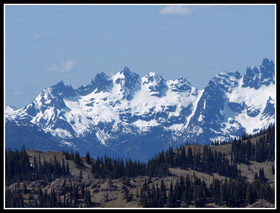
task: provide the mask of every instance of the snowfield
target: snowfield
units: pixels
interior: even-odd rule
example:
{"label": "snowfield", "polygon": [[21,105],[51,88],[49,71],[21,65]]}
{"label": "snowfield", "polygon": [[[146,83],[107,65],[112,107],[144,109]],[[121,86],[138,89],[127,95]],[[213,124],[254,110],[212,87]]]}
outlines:
{"label": "snowfield", "polygon": [[[44,89],[30,104],[20,109],[16,109],[10,106],[5,106],[5,117],[6,121],[14,122],[17,126],[26,126],[31,125],[35,126],[59,141],[60,146],[66,146],[86,150],[89,145],[111,148],[117,152],[130,149],[141,150],[141,141],[154,141],[152,143],[162,143],[157,145],[159,149],[171,145],[177,145],[188,141],[205,144],[209,143],[213,140],[230,140],[244,133],[254,133],[275,122],[275,109],[276,95],[274,63],[265,58],[259,67],[249,65],[244,76],[237,72],[223,72],[213,78],[203,90],[199,90],[194,87],[185,79],[181,77],[174,80],[166,80],[156,73],[151,72],[142,77],[131,71],[126,67],[122,70],[110,76],[103,73],[97,74],[88,85],[74,89],[70,86],[65,85],[62,81],[52,87]],[[121,148],[125,144],[130,147]]]}

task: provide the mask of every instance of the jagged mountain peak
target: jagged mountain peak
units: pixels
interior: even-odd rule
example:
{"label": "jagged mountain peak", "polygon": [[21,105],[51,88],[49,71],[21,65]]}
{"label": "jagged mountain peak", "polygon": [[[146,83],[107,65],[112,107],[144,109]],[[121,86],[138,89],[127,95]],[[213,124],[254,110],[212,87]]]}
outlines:
{"label": "jagged mountain peak", "polygon": [[263,59],[262,63],[259,67],[255,66],[249,66],[247,69],[245,74],[243,78],[243,82],[242,87],[248,87],[256,89],[258,89],[263,85],[267,86],[271,84],[275,84],[275,66],[273,61],[266,58],[264,59]]}
{"label": "jagged mountain peak", "polygon": [[76,94],[75,90],[73,89],[72,85],[65,85],[63,81],[62,81],[58,82],[58,83],[51,87],[51,89],[47,88],[48,89],[43,90],[43,92],[51,92],[53,96],[63,96],[68,97],[75,96]]}
{"label": "jagged mountain peak", "polygon": [[180,77],[174,80],[169,80],[168,82],[170,90],[174,92],[185,92],[192,89],[192,87],[190,83],[190,82],[187,81],[186,78]]}
{"label": "jagged mountain peak", "polygon": [[261,66],[267,67],[273,69],[274,69],[274,65],[275,67],[273,60],[269,60],[268,58],[264,58],[262,62],[262,65]]}
{"label": "jagged mountain peak", "polygon": [[261,74],[260,79],[262,83],[262,84],[267,86],[272,83],[275,83],[275,66],[273,61],[266,58],[265,58],[260,66],[260,72]]}
{"label": "jagged mountain peak", "polygon": [[13,111],[16,110],[18,109],[10,105],[6,104],[5,107],[5,112],[11,110]]}
{"label": "jagged mountain peak", "polygon": [[123,87],[131,87],[135,86],[135,85],[138,81],[139,83],[140,77],[137,73],[132,72],[129,68],[125,67],[120,71],[112,75],[112,80],[113,78],[114,83],[121,85]]}
{"label": "jagged mountain peak", "polygon": [[165,81],[163,77],[155,72],[149,72],[149,73],[142,77],[142,83],[144,84],[150,82],[154,82],[159,83],[163,81]]}
{"label": "jagged mountain peak", "polygon": [[[140,153],[144,153],[138,159],[146,159],[154,153],[172,145],[177,145],[187,142],[207,143],[218,138],[230,139],[245,132],[250,133],[274,121],[275,117],[275,88],[274,81],[268,76],[273,76],[274,65],[271,61],[264,59],[261,66],[248,68],[243,78],[239,72],[222,72],[214,77],[203,90],[199,90],[192,86],[185,78],[181,77],[174,80],[166,80],[156,72],[151,72],[141,77],[126,67],[112,75],[108,76],[102,72],[97,74],[88,85],[82,86],[75,90],[70,86],[65,85],[62,80],[52,87],[45,89],[36,97],[34,101],[23,108],[15,110],[6,106],[5,111],[6,119],[18,125],[33,126],[52,136],[52,140],[57,140],[62,150],[65,146],[77,149],[83,153],[90,150],[94,155],[101,155],[106,152],[113,153],[119,157],[128,156],[134,158]],[[256,88],[252,89],[254,77],[259,76]],[[8,137],[5,144],[9,143]]]}
{"label": "jagged mountain peak", "polygon": [[9,105],[5,105],[5,112],[6,118],[10,120],[10,119],[14,119],[16,115],[16,110],[18,110],[14,107]]}
{"label": "jagged mountain peak", "polygon": [[113,93],[119,95],[117,96],[121,97],[121,100],[125,99],[128,100],[132,100],[135,92],[136,91],[140,89],[140,76],[137,74],[131,71],[129,68],[125,67],[123,69],[118,72],[117,72],[111,76],[113,83],[114,84],[112,90]]}
{"label": "jagged mountain peak", "polygon": [[128,74],[132,74],[133,73],[129,68],[125,66],[124,68],[120,70],[120,73]]}
{"label": "jagged mountain peak", "polygon": [[109,76],[108,76],[103,72],[99,73],[97,73],[95,77],[92,79],[91,84],[92,84],[96,81],[104,81],[105,79],[105,81],[110,79]]}
{"label": "jagged mountain peak", "polygon": [[209,82],[206,88],[207,91],[210,88],[216,90],[218,87],[221,92],[229,92],[235,87],[239,84],[239,82],[242,78],[241,74],[237,71],[235,72],[222,72],[217,75],[211,80]]}
{"label": "jagged mountain peak", "polygon": [[116,73],[112,75],[112,77],[114,81],[114,82],[118,83],[122,80],[127,81],[135,81],[139,80],[139,76],[140,77],[137,73],[132,72],[128,67],[124,67],[123,69],[118,72],[116,72]]}
{"label": "jagged mountain peak", "polygon": [[246,87],[255,88],[255,89],[259,88],[260,72],[258,68],[259,67],[253,66],[249,66],[251,67],[248,67],[245,74],[243,78],[243,83],[242,87]]}
{"label": "jagged mountain peak", "polygon": [[151,96],[155,96],[160,97],[164,96],[167,89],[166,81],[163,77],[158,74],[154,72],[151,72],[141,78],[142,87],[149,92]]}
{"label": "jagged mountain peak", "polygon": [[56,84],[51,87],[52,88],[56,89],[54,88],[60,88],[65,87],[64,81],[62,80],[60,81]]}
{"label": "jagged mountain peak", "polygon": [[225,72],[221,72],[214,77],[213,80],[217,80],[220,83],[224,83],[219,81],[220,80],[224,80],[224,79],[228,81],[233,81],[238,80],[242,77],[240,73],[241,72],[235,71],[236,72],[223,71]]}
{"label": "jagged mountain peak", "polygon": [[110,91],[112,87],[112,80],[103,72],[99,73],[96,74],[96,75],[88,85],[84,86],[80,86],[76,91],[79,95],[83,95],[81,96],[87,95],[93,92],[98,92],[96,93],[103,91],[103,92],[108,91]]}

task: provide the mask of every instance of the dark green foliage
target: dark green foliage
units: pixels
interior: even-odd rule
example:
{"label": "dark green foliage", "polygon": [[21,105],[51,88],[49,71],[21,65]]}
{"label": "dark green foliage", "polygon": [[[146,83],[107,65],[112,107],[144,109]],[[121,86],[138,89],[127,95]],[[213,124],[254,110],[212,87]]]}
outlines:
{"label": "dark green foliage", "polygon": [[253,191],[252,185],[250,184],[248,184],[247,187],[246,195],[246,199],[248,204],[252,204],[253,203],[255,199],[255,195]]}
{"label": "dark green foliage", "polygon": [[83,179],[82,170],[80,170],[79,177],[81,179]]}
{"label": "dark green foliage", "polygon": [[113,179],[115,179],[123,177],[132,177],[148,175],[151,176],[167,176],[168,174],[168,169],[167,165],[161,164],[159,159],[157,157],[147,162],[149,163],[142,163],[139,161],[133,161],[130,159],[126,160],[125,165],[122,159],[114,159],[110,158],[105,155],[104,158],[99,158],[98,156],[97,160],[93,161],[92,164],[92,174],[93,174],[95,178],[104,178],[108,176],[109,176]]}
{"label": "dark green foliage", "polygon": [[8,208],[20,208],[25,207],[25,204],[23,199],[22,194],[20,191],[14,192],[9,191],[11,190],[6,190],[5,193],[5,207]]}
{"label": "dark green foliage", "polygon": [[260,168],[259,171],[259,179],[260,181],[264,181],[267,179],[265,177],[263,168]]}
{"label": "dark green foliage", "polygon": [[[140,204],[144,207],[186,207],[193,204],[197,207],[204,207],[210,202],[223,207],[242,207],[242,205],[251,204],[260,199],[264,199],[271,203],[275,202],[274,189],[267,181],[262,167],[256,174],[253,182],[249,183],[246,178],[241,176],[237,168],[237,163],[244,163],[249,165],[249,161],[253,161],[262,162],[275,160],[275,134],[275,127],[272,126],[267,129],[262,131],[263,134],[254,145],[251,141],[252,135],[243,135],[242,138],[248,140],[244,142],[235,139],[232,144],[231,160],[229,160],[221,152],[213,151],[207,146],[203,146],[203,152],[193,152],[191,146],[181,146],[174,151],[171,146],[166,152],[162,151],[147,162],[131,161],[133,160],[114,159],[106,156],[93,160],[87,152],[86,157],[86,162],[92,166],[92,173],[95,178],[107,178],[110,186],[113,185],[112,179],[121,178],[124,186],[124,197],[128,203],[133,200],[133,196],[129,189],[131,187],[130,178],[140,176],[158,177],[160,178],[168,176],[170,167],[180,168],[186,170],[190,169],[209,174],[217,173],[222,176],[227,177],[223,180],[214,179],[208,188],[205,182],[197,177],[194,172],[192,176],[180,177],[169,186],[161,179],[160,185],[153,185],[150,180],[145,182],[138,195],[138,187],[136,197],[140,197]],[[69,164],[63,159],[61,163],[55,158],[49,162],[44,159],[33,157],[30,160],[24,147],[21,151],[8,149],[5,153],[6,186],[19,182],[39,180],[51,181],[58,177],[69,175]],[[52,188],[50,194],[40,189],[36,192],[38,198],[29,192],[24,184],[22,189],[17,188],[14,192],[6,188],[5,197],[5,207],[78,207],[80,206],[91,207],[95,205],[91,200],[91,195],[89,189],[82,184],[77,185],[73,184],[68,192],[62,191],[62,197],[58,196]],[[73,160],[78,167],[82,170],[83,166],[79,152],[73,153],[64,152],[66,160]],[[24,203],[23,194],[28,197],[33,202]],[[275,169],[272,165],[270,173],[275,174]],[[80,169],[80,178],[82,178],[82,172]]]}
{"label": "dark green foliage", "polygon": [[156,187],[152,184],[150,188],[146,181],[141,189],[140,204],[144,207],[175,207],[187,206],[192,203],[197,207],[205,207],[206,204],[210,202],[215,202],[218,206],[237,207],[242,207],[243,203],[252,204],[258,199],[264,199],[274,204],[274,189],[267,182],[256,180],[250,183],[245,180],[245,177],[239,176],[235,179],[226,179],[223,181],[217,179],[213,179],[213,181],[208,188],[205,182],[195,176],[193,177],[192,182],[190,177],[187,175],[185,179],[181,177],[177,179],[174,186],[172,182],[169,189],[168,198],[163,198],[164,193],[166,196],[167,189],[164,187],[163,180],[160,188]]}
{"label": "dark green foliage", "polygon": [[21,151],[15,150],[14,152],[10,149],[6,150],[5,155],[6,183],[6,185],[9,185],[18,181],[18,182],[32,179],[34,175],[33,173],[33,169],[29,161],[29,158],[27,154],[24,146],[23,146]]}
{"label": "dark green foliage", "polygon": [[85,207],[91,207],[91,195],[89,190],[87,188],[85,192],[84,199]]}
{"label": "dark green foliage", "polygon": [[167,206],[170,207],[176,207],[176,200],[175,193],[173,191],[173,183],[171,182],[170,186],[169,193],[167,201]]}
{"label": "dark green foliage", "polygon": [[164,205],[167,201],[166,194],[166,189],[164,184],[162,180],[161,185],[159,188],[157,184],[156,187],[153,183],[151,189],[149,187],[146,181],[145,182],[143,186],[140,191],[140,204],[144,207],[164,207]]}
{"label": "dark green foliage", "polygon": [[133,199],[133,197],[132,192],[131,194],[126,186],[124,186],[124,197],[128,203],[129,202]]}
{"label": "dark green foliage", "polygon": [[169,167],[178,167],[184,169],[192,168],[191,169],[210,174],[216,172],[220,175],[234,178],[238,175],[237,164],[231,164],[229,160],[220,152],[212,151],[208,146],[204,146],[203,153],[193,153],[190,147],[189,147],[186,155],[186,146],[180,146],[175,152],[170,146],[169,150],[164,153],[163,151],[156,155],[146,163],[141,163],[138,161],[133,161],[130,159],[126,160],[125,165],[121,159],[114,159],[110,158],[105,155],[104,159],[99,157],[94,162],[92,159],[92,172],[95,178],[104,178],[109,175],[112,179],[120,178],[124,176],[131,177],[141,176],[160,177],[164,177],[169,175]]}
{"label": "dark green foliage", "polygon": [[80,159],[80,154],[76,151],[74,159],[74,161],[77,167],[78,167],[82,166],[81,157]]}
{"label": "dark green foliage", "polygon": [[236,164],[231,164],[229,160],[220,152],[212,151],[208,146],[204,146],[202,154],[198,152],[194,154],[190,146],[187,151],[187,156],[186,153],[186,146],[182,146],[175,152],[170,152],[170,150],[166,152],[165,158],[168,163],[168,166],[174,167],[178,167],[184,169],[192,168],[191,169],[210,174],[216,172],[220,175],[230,177],[236,177],[238,173],[237,166]]}
{"label": "dark green foliage", "polygon": [[41,158],[37,159],[35,155],[31,162],[30,161],[28,156],[24,147],[23,147],[21,151],[16,150],[12,151],[11,149],[6,150],[5,155],[6,160],[5,161],[5,165],[6,185],[10,185],[16,182],[29,181],[40,180],[44,179],[48,181],[51,181],[57,177],[61,177],[61,176],[69,174],[69,166],[65,168],[65,163],[62,161],[62,165],[58,162],[56,158],[54,158],[53,162],[48,162],[44,160],[42,164]]}
{"label": "dark green foliage", "polygon": [[87,152],[85,158],[87,163],[90,164],[91,164],[92,161],[91,160],[90,154],[91,153]]}
{"label": "dark green foliage", "polygon": [[129,178],[127,176],[123,176],[125,177],[122,177],[122,183],[126,186],[130,187],[131,185]]}
{"label": "dark green foliage", "polygon": [[[266,128],[268,129],[262,130],[262,135],[259,136],[261,137],[257,141],[255,145],[252,144],[250,138],[252,138],[252,136],[251,135],[247,136],[243,136],[242,139],[235,139],[232,143],[232,147],[233,159],[235,163],[240,163],[249,164],[250,160],[259,162],[270,161],[274,161],[275,159],[275,125],[273,125]],[[248,140],[246,142],[242,142],[242,140],[246,140],[244,139]]]}
{"label": "dark green foliage", "polygon": [[273,164],[272,166],[271,170],[271,174],[275,175],[273,174],[275,174],[275,169]]}

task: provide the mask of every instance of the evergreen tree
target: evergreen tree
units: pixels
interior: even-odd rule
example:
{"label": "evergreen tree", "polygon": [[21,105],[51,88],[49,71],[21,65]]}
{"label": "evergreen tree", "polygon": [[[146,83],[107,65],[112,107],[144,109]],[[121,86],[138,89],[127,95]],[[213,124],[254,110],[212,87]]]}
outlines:
{"label": "evergreen tree", "polygon": [[255,197],[251,184],[248,184],[247,187],[246,195],[246,199],[248,203],[248,204],[252,204],[255,200]]}
{"label": "evergreen tree", "polygon": [[83,179],[82,171],[81,169],[79,175],[80,179]]}
{"label": "evergreen tree", "polygon": [[166,189],[163,179],[161,179],[160,192],[160,198],[162,201],[162,205],[164,205],[165,204],[167,200]]}
{"label": "evergreen tree", "polygon": [[90,153],[88,151],[86,154],[85,160],[86,159],[87,164],[91,164],[91,160]]}
{"label": "evergreen tree", "polygon": [[273,174],[275,174],[275,170],[274,165],[272,165],[271,174],[275,175]]}
{"label": "evergreen tree", "polygon": [[169,195],[167,201],[168,208],[169,207],[175,207],[175,198],[173,190],[173,183],[171,182],[170,186]]}
{"label": "evergreen tree", "polygon": [[260,168],[259,171],[259,180],[261,181],[265,181],[264,171],[263,168]]}

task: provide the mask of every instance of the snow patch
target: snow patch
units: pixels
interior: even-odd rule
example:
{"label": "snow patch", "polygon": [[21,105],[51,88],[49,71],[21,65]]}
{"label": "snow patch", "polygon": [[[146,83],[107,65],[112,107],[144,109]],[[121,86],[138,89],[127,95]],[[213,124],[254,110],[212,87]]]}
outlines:
{"label": "snow patch", "polygon": [[147,131],[152,127],[159,126],[160,124],[155,120],[146,121],[142,120],[138,119],[140,120],[135,121],[133,124],[141,130],[143,131]]}

